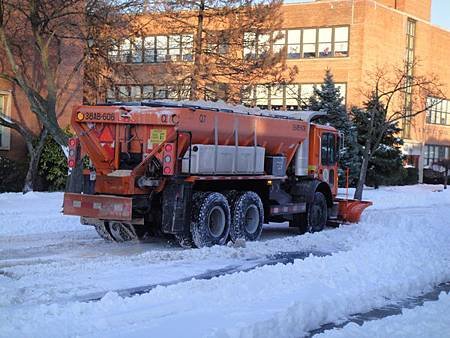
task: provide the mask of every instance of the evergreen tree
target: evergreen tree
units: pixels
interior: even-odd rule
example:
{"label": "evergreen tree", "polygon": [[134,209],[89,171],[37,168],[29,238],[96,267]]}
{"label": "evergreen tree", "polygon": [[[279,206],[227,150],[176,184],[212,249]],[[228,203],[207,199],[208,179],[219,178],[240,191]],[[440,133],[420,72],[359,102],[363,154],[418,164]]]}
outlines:
{"label": "evergreen tree", "polygon": [[[407,173],[403,166],[403,157],[401,149],[404,141],[398,137],[401,130],[398,126],[397,122],[389,125],[384,134],[378,147],[374,150],[369,162],[367,173],[366,184],[377,188],[381,185],[392,185],[401,184]],[[357,140],[360,148],[359,152],[361,157],[369,134],[368,126],[372,115],[374,119],[374,128],[380,128],[385,123],[384,113],[385,109],[382,107],[380,102],[374,98],[365,103],[365,109],[352,108],[353,121],[357,130]],[[367,114],[368,110],[374,114]]]}
{"label": "evergreen tree", "polygon": [[350,186],[355,186],[358,180],[361,163],[361,158],[359,155],[359,148],[357,143],[356,130],[352,122],[349,117],[343,102],[344,100],[340,92],[340,88],[336,87],[331,70],[327,69],[325,75],[323,84],[319,87],[315,87],[313,96],[309,100],[309,109],[316,111],[322,111],[328,114],[324,117],[319,119],[318,123],[331,125],[341,132],[343,139],[343,146],[340,153],[339,166],[339,183],[341,187],[345,185],[346,168],[349,168],[349,182]]}

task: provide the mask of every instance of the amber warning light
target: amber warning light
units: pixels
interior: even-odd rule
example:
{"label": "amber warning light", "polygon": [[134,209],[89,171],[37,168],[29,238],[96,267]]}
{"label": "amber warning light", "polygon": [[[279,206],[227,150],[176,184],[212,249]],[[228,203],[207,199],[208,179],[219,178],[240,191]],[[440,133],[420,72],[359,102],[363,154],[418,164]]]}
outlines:
{"label": "amber warning light", "polygon": [[79,140],[78,138],[70,138],[68,142],[69,147],[68,154],[68,167],[70,168],[74,168],[76,165],[78,152]]}

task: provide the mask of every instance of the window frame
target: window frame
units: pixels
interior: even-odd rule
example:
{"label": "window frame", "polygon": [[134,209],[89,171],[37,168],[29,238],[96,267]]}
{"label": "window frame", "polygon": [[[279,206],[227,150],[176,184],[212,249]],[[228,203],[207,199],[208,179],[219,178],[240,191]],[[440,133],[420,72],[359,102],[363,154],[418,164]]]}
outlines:
{"label": "window frame", "polygon": [[[276,30],[283,32],[285,37],[286,56],[286,60],[290,61],[295,60],[302,60],[324,58],[348,58],[350,55],[350,41],[351,25],[335,25],[337,26],[303,27],[293,27]],[[289,31],[300,31],[300,40],[297,45],[299,50],[298,57],[290,57],[289,48],[296,45],[295,43],[289,43]],[[331,29],[331,42],[320,42],[320,30]],[[347,40],[336,40],[336,30],[340,29],[345,28],[347,29]],[[320,44],[326,44],[324,43],[330,44],[330,55],[322,56],[319,48]],[[310,31],[308,30],[315,31],[314,42],[305,42],[305,31]],[[336,48],[337,44],[347,44],[347,52],[339,51],[343,55],[337,55]],[[314,46],[314,52],[310,51],[308,56],[305,55],[305,46]]]}
{"label": "window frame", "polygon": [[[185,33],[177,34],[161,34],[143,35],[130,38],[124,39],[114,44],[108,52],[108,56],[111,61],[127,64],[153,64],[169,62],[193,62],[193,34]],[[171,39],[175,39],[179,43],[175,48],[170,46]],[[130,48],[124,49],[122,47],[127,42]]]}
{"label": "window frame", "polygon": [[[306,103],[310,96],[306,97],[303,97],[303,87],[307,86],[313,88],[319,86],[323,83],[300,83],[278,84],[280,83],[265,84],[261,83],[254,86],[247,86],[247,88],[241,88],[241,102],[245,105],[258,107],[262,109],[272,109],[276,110],[280,109],[287,110],[304,110],[306,107]],[[278,104],[272,104],[272,88],[278,86],[282,86],[283,103],[281,106]],[[260,104],[261,100],[266,100],[266,97],[257,97],[256,86],[267,87],[267,104]],[[334,84],[339,87],[344,100],[343,104],[346,105],[347,95],[347,89],[348,83],[344,82],[338,82]],[[294,97],[296,91],[298,97]],[[291,104],[295,100],[297,104]],[[243,97],[245,93],[247,97]],[[279,97],[275,98],[279,100]]]}
{"label": "window frame", "polygon": [[[450,157],[450,144],[449,146],[445,145],[429,144],[425,144],[424,147],[423,162],[424,168],[431,168],[434,162],[438,161],[442,158]],[[444,153],[444,157],[439,156],[441,152],[442,150]],[[433,156],[429,156],[432,152]]]}
{"label": "window frame", "polygon": [[[450,126],[450,100],[433,97],[427,97],[426,105],[431,107],[427,109],[426,116],[426,123],[432,125]],[[440,101],[436,104],[434,104],[433,100]]]}
{"label": "window frame", "polygon": [[[10,128],[5,128],[7,127],[0,126],[0,150],[5,151],[9,151],[11,148],[11,141]],[[0,110],[3,111],[6,116],[11,116],[11,109],[12,93],[9,91],[4,91],[0,90],[0,95],[2,98],[2,106]]]}
{"label": "window frame", "polygon": [[[190,84],[163,84],[159,85],[155,84],[144,84],[115,84],[112,89],[107,90],[115,95],[114,99],[107,94],[106,101],[109,102],[129,102],[145,100],[171,99],[176,100],[188,99],[191,88]],[[139,88],[139,96],[132,96],[133,88],[135,89]],[[121,95],[121,88],[126,89],[122,92],[127,95]],[[158,96],[159,93],[163,93],[164,95]],[[150,93],[150,95],[146,95],[145,93]]]}

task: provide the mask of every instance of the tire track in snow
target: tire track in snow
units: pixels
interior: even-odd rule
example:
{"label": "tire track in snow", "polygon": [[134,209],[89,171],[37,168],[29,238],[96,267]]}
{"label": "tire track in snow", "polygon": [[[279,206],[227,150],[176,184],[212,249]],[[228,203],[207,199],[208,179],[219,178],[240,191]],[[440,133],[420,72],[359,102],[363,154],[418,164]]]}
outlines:
{"label": "tire track in snow", "polygon": [[219,269],[207,271],[203,273],[186,277],[172,281],[122,289],[112,290],[100,292],[74,298],[70,301],[91,302],[100,301],[107,293],[112,292],[116,293],[122,297],[130,297],[147,293],[159,286],[163,286],[164,287],[179,284],[193,280],[209,280],[231,274],[241,272],[247,272],[265,266],[269,266],[279,264],[283,264],[285,265],[293,262],[298,259],[303,260],[310,256],[323,257],[331,255],[331,252],[312,251],[282,252],[269,256],[262,260],[251,260],[249,264],[232,265]]}
{"label": "tire track in snow", "polygon": [[377,320],[391,316],[397,315],[401,315],[404,309],[411,309],[422,306],[426,302],[439,300],[439,296],[441,292],[450,293],[450,281],[448,282],[439,284],[431,291],[419,296],[406,299],[384,307],[376,308],[364,313],[354,314],[350,316],[347,320],[337,323],[327,323],[322,325],[318,328],[310,331],[307,335],[303,336],[306,338],[310,338],[316,335],[330,330],[342,328],[351,323],[355,323],[361,326],[366,322]]}

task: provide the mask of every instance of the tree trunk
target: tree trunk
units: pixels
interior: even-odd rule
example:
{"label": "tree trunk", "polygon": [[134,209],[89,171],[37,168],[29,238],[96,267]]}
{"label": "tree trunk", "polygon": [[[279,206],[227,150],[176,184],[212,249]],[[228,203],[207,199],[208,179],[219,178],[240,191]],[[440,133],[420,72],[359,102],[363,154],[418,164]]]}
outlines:
{"label": "tree trunk", "polygon": [[366,142],[365,148],[363,156],[363,161],[361,167],[360,175],[353,199],[362,200],[364,185],[366,180],[368,167],[370,158],[370,142]]}
{"label": "tree trunk", "polygon": [[38,174],[38,168],[39,160],[37,154],[33,152],[33,153],[28,154],[30,155],[30,160],[25,180],[23,189],[22,190],[23,194],[25,194],[29,192],[34,191],[36,178]]}
{"label": "tree trunk", "polygon": [[30,158],[30,160],[28,168],[27,173],[22,191],[25,194],[31,191],[35,190],[36,179],[38,176],[38,169],[39,163],[48,133],[46,129],[42,129],[37,145],[33,146],[33,140],[27,139],[26,140],[28,151]]}
{"label": "tree trunk", "polygon": [[202,63],[203,56],[202,52],[203,44],[203,26],[205,5],[205,1],[201,0],[197,18],[197,25],[194,44],[195,44],[194,48],[195,52],[194,57],[194,66],[192,74],[191,85],[191,91],[190,100],[197,100],[205,98],[202,94],[203,89],[201,88],[202,86],[200,83],[202,74],[201,69],[203,62]]}

